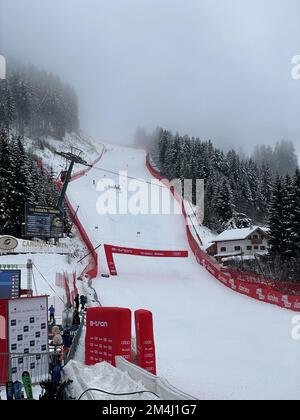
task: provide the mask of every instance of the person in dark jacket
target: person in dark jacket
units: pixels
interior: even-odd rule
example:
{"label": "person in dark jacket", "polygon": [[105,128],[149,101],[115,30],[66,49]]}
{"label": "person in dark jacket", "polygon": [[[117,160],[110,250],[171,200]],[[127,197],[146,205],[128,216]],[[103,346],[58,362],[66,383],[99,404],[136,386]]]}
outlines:
{"label": "person in dark jacket", "polygon": [[83,295],[82,294],[80,298],[81,310],[84,311],[86,303],[87,303],[87,300],[85,296]]}
{"label": "person in dark jacket", "polygon": [[53,305],[51,305],[50,309],[49,307],[50,320],[49,322],[53,324],[55,324],[55,309]]}
{"label": "person in dark jacket", "polygon": [[63,346],[63,350],[64,356],[65,358],[68,354],[72,345],[73,339],[73,338],[71,335],[69,330],[67,329],[66,329],[63,334],[62,336]]}
{"label": "person in dark jacket", "polygon": [[78,292],[74,300],[76,312],[77,311],[78,313],[80,305],[79,295]]}
{"label": "person in dark jacket", "polygon": [[73,320],[73,325],[76,326],[80,325],[80,318],[79,314],[77,310],[74,311]]}

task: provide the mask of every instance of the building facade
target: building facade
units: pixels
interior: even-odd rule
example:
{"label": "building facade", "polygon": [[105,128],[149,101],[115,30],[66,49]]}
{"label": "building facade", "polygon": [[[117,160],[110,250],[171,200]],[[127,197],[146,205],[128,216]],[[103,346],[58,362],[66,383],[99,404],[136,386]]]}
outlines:
{"label": "building facade", "polygon": [[236,256],[251,256],[267,254],[269,250],[269,237],[266,231],[259,227],[250,227],[252,228],[240,229],[233,229],[225,231],[217,237],[214,244],[210,248],[210,253],[213,253],[216,258],[222,258]]}

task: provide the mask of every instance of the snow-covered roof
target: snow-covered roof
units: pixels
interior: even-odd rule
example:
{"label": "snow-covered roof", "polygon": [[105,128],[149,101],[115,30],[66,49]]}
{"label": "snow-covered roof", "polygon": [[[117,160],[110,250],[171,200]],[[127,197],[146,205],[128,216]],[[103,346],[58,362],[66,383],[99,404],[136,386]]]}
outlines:
{"label": "snow-covered roof", "polygon": [[241,255],[241,251],[236,251],[234,252],[228,252],[220,253],[213,256],[215,257],[234,257],[239,256]]}
{"label": "snow-covered roof", "polygon": [[256,226],[255,227],[240,229],[233,229],[227,230],[223,232],[218,236],[216,237],[215,241],[218,242],[228,241],[243,240],[247,239],[247,238],[258,230],[262,231],[261,232],[267,234],[260,227]]}

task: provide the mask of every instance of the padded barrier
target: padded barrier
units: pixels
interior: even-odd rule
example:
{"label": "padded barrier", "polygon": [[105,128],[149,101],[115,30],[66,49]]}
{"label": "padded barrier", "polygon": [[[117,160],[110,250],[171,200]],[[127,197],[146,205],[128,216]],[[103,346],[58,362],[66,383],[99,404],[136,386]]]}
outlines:
{"label": "padded barrier", "polygon": [[147,371],[156,376],[156,355],[154,335],[153,320],[153,316],[150,311],[142,309],[135,311],[135,320],[136,338],[137,360],[138,365]]}
{"label": "padded barrier", "polygon": [[196,400],[196,398],[192,396],[181,391],[170,384],[166,379],[158,377],[133,364],[121,357],[117,356],[116,359],[116,367],[124,372],[127,372],[130,377],[134,380],[142,383],[146,389],[158,395],[163,400],[170,400],[174,401],[181,400]]}
{"label": "padded barrier", "polygon": [[130,361],[131,359],[131,313],[130,309],[122,308],[110,308],[98,307],[96,308],[88,308],[87,311],[86,332],[85,347],[85,359],[86,365],[94,365],[98,363],[105,362],[115,366],[115,356],[121,356]]}

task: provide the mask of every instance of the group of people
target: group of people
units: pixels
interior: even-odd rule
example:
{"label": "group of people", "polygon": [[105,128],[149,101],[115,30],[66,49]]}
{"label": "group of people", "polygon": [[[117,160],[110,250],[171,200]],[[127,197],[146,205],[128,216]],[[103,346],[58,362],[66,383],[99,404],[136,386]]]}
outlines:
{"label": "group of people", "polygon": [[74,300],[74,306],[76,311],[79,312],[79,309],[81,305],[81,310],[82,312],[86,310],[87,305],[88,301],[87,297],[83,295],[79,296],[79,294],[78,293]]}
{"label": "group of people", "polygon": [[[84,295],[79,296],[78,293],[74,300],[74,307],[68,306],[65,310],[67,320],[66,325],[63,325],[63,333],[60,328],[60,327],[56,325],[55,314],[56,313],[54,305],[51,305],[49,309],[49,323],[52,327],[51,335],[52,339],[49,345],[56,347],[64,347],[64,353],[68,352],[72,344],[73,339],[70,333],[70,330],[79,326],[81,322],[80,313],[86,311],[88,300]],[[64,319],[62,323],[64,324]]]}
{"label": "group of people", "polygon": [[[79,317],[80,309],[80,305],[81,307],[81,312],[87,311],[86,310],[88,301],[86,296],[77,294],[74,300],[74,313],[73,317],[74,321],[74,325],[79,325],[80,323],[80,315]],[[53,325],[56,323],[55,319],[55,315],[56,311],[54,305],[51,305],[49,309],[49,324]],[[78,322],[79,319],[79,324]]]}

